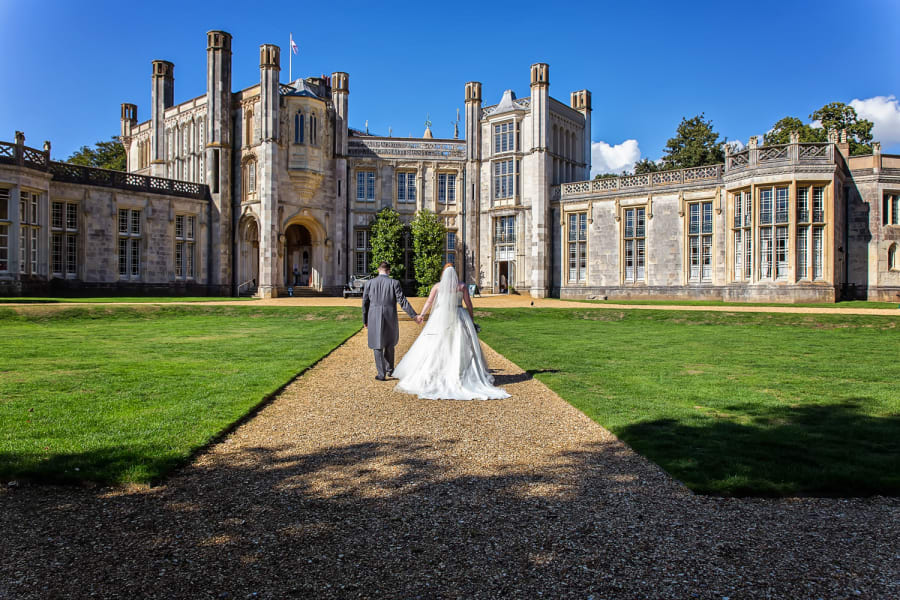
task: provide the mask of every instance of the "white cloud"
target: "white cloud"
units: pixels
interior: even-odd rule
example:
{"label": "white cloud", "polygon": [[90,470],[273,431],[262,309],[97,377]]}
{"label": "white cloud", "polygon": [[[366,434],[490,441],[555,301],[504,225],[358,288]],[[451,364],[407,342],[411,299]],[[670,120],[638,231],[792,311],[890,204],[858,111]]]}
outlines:
{"label": "white cloud", "polygon": [[854,99],[849,103],[856,111],[859,117],[874,122],[873,135],[874,139],[883,143],[886,147],[900,142],[900,105],[894,95],[889,96],[877,96],[862,100]]}
{"label": "white cloud", "polygon": [[640,159],[641,154],[637,139],[629,139],[612,146],[605,141],[591,142],[591,177],[601,173],[620,173],[631,170],[636,162]]}

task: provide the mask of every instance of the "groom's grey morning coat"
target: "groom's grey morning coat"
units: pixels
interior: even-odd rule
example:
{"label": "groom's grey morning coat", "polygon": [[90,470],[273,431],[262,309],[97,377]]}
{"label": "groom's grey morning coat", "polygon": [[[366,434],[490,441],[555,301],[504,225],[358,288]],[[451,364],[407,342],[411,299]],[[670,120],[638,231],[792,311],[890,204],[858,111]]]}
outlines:
{"label": "groom's grey morning coat", "polygon": [[399,338],[399,328],[396,307],[398,303],[411,318],[415,317],[416,313],[410,305],[404,295],[400,283],[386,275],[381,274],[366,283],[363,294],[363,321],[368,329],[368,346],[372,349],[380,349],[395,346]]}

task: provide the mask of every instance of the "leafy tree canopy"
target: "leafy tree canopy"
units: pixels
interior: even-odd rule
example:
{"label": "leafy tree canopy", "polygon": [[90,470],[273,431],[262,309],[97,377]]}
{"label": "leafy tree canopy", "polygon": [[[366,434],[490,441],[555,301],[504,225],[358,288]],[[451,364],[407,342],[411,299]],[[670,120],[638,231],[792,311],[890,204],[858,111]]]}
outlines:
{"label": "leafy tree canopy", "polygon": [[379,264],[383,261],[387,262],[391,267],[391,273],[395,278],[404,279],[404,273],[402,238],[404,226],[398,213],[387,206],[377,213],[370,227],[370,242],[372,246],[370,268],[372,274],[376,272]]}
{"label": "leafy tree canopy", "polygon": [[649,158],[644,158],[634,164],[633,175],[641,174],[654,172],[664,170],[664,167]]}
{"label": "leafy tree canopy", "polygon": [[421,296],[427,296],[430,292],[432,286],[440,279],[443,263],[446,228],[441,220],[433,213],[426,209],[419,212],[410,225],[413,237],[415,278],[418,285],[417,293]]}
{"label": "leafy tree canopy", "polygon": [[702,113],[689,119],[683,118],[676,131],[676,136],[668,140],[662,159],[664,170],[678,169],[717,164],[724,162],[724,140],[719,141],[719,134],[714,131],[711,120],[704,120],[704,114]]}
{"label": "leafy tree canopy", "polygon": [[769,145],[786,144],[790,142],[790,135],[793,130],[799,132],[799,141],[805,143],[823,142],[827,141],[827,135],[824,129],[805,124],[798,118],[793,117],[784,117],[775,124],[771,130],[763,136],[763,145]]}
{"label": "leafy tree canopy", "polygon": [[595,180],[616,178],[620,176],[622,174],[614,173],[597,173],[594,178]]}
{"label": "leafy tree canopy", "polygon": [[824,130],[833,129],[839,131],[846,128],[851,155],[866,154],[872,151],[871,143],[873,139],[872,132],[874,124],[870,121],[864,119],[860,120],[854,108],[841,102],[831,102],[811,114],[810,118],[821,123]]}
{"label": "leafy tree canopy", "polygon": [[840,102],[832,102],[813,112],[809,117],[812,123],[804,123],[801,119],[794,117],[784,117],[775,124],[770,132],[764,135],[763,143],[767,145],[786,144],[790,142],[790,133],[796,130],[799,134],[800,143],[827,142],[827,130],[832,129],[839,131],[846,128],[851,155],[866,154],[872,151],[872,129],[874,125],[871,121],[860,119],[853,107]]}
{"label": "leafy tree canopy", "polygon": [[121,171],[126,171],[127,165],[125,150],[118,138],[114,136],[110,141],[101,141],[96,143],[94,147],[83,146],[65,160],[70,163],[84,166],[114,170]]}

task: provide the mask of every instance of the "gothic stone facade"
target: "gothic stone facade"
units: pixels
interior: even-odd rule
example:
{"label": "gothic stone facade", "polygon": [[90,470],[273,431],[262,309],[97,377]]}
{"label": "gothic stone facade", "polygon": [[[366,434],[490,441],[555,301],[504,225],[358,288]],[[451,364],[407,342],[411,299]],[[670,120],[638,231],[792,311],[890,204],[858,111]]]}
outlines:
{"label": "gothic stone facade", "polygon": [[[591,92],[571,91],[568,104],[551,98],[549,65],[539,63],[530,67],[530,97],[518,98],[508,90],[496,105],[483,106],[481,83],[465,83],[465,139],[401,138],[376,136],[348,127],[349,75],[342,72],[280,84],[280,48],[267,44],[260,46],[259,84],[233,93],[231,83],[231,35],[218,30],[207,33],[207,93],[175,105],[173,64],[153,61],[150,120],[138,123],[136,104],[122,104],[121,133],[131,180],[85,171],[75,175],[39,151],[17,144],[0,144],[0,285],[15,292],[50,285],[154,289],[191,293],[281,295],[290,286],[338,294],[350,277],[369,272],[368,226],[377,210],[392,206],[406,222],[427,207],[447,225],[446,256],[468,281],[487,291],[528,293],[532,296],[810,301],[833,301],[842,296],[893,300],[900,289],[897,248],[900,238],[900,157],[882,154],[849,158],[846,141],[833,134],[828,143],[758,147],[753,139],[745,150],[728,155],[724,165],[590,181]],[[409,274],[412,256],[409,247],[404,254]]]}

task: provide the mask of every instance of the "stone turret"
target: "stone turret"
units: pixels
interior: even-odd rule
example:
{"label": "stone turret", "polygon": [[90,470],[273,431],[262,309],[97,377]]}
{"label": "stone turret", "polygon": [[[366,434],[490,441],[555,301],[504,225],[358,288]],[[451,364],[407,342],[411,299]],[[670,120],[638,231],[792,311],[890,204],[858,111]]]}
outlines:
{"label": "stone turret", "polygon": [[479,219],[480,201],[481,146],[482,142],[481,127],[482,97],[482,86],[480,82],[473,81],[465,84],[465,119],[466,165],[465,178],[461,187],[463,193],[466,231],[462,252],[464,257],[462,274],[467,282],[481,284],[477,279],[480,262],[480,223]]}
{"label": "stone turret", "polygon": [[280,69],[280,47],[270,44],[262,44],[260,48],[260,97],[261,141],[259,151],[259,167],[258,186],[260,197],[260,265],[258,294],[263,297],[272,297],[277,295],[277,283],[279,271],[278,248],[278,236],[280,228],[278,221],[277,190],[277,178],[274,171],[279,162],[279,151],[278,144],[280,117],[280,93],[279,89]]}
{"label": "stone turret", "polygon": [[551,237],[550,226],[550,204],[551,160],[549,156],[549,64],[537,63],[531,66],[531,85],[532,137],[533,141],[532,154],[529,158],[527,176],[530,181],[526,184],[531,196],[531,248],[525,250],[528,256],[530,275],[530,292],[532,297],[545,297],[549,294],[550,254],[549,241]]}
{"label": "stone turret", "polygon": [[331,77],[332,99],[336,115],[335,122],[335,155],[340,156],[346,156],[348,152],[348,108],[349,86],[349,75],[345,72],[334,72]]}
{"label": "stone turret", "polygon": [[212,203],[210,214],[211,245],[208,263],[210,289],[220,293],[230,293],[234,284],[232,280],[231,258],[233,241],[231,177],[232,169],[232,144],[231,35],[223,31],[209,31],[207,35],[206,152],[206,182],[210,188]]}
{"label": "stone turret", "polygon": [[152,65],[151,113],[151,176],[166,177],[165,159],[166,155],[165,110],[174,104],[174,64],[164,60],[153,60]]}
{"label": "stone turret", "polygon": [[137,107],[135,104],[123,103],[121,106],[121,114],[120,141],[125,149],[126,159],[126,170],[132,172],[133,168],[131,157],[131,141],[133,128],[137,125]]}
{"label": "stone turret", "polygon": [[590,179],[591,161],[591,116],[592,112],[591,101],[591,92],[587,89],[576,91],[571,93],[570,102],[571,107],[578,111],[584,116],[585,122],[585,126],[583,136],[582,152],[581,160],[584,164],[583,172],[580,179],[585,180]]}

